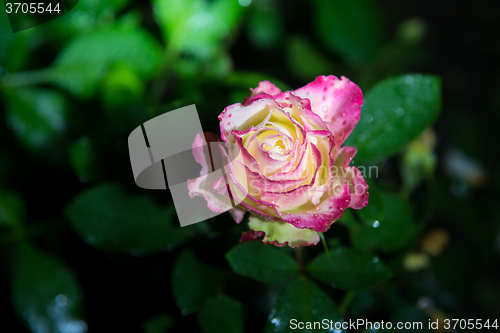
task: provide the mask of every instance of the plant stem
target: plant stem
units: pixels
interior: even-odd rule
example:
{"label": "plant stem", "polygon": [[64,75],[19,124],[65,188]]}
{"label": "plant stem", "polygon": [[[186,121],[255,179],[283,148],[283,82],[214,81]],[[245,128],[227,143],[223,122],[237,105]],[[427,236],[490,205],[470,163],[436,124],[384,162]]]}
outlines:
{"label": "plant stem", "polygon": [[302,254],[301,249],[302,248],[298,247],[296,248],[295,249],[295,253],[297,261],[299,264],[301,272],[305,272],[305,270],[303,262],[303,258]]}
{"label": "plant stem", "polygon": [[345,316],[347,309],[348,308],[353,297],[356,292],[353,290],[349,290],[345,295],[339,307],[340,312],[342,317],[345,318]]}
{"label": "plant stem", "polygon": [[323,233],[319,233],[321,240],[323,245],[329,262],[331,262],[331,258],[330,256],[328,247]]}

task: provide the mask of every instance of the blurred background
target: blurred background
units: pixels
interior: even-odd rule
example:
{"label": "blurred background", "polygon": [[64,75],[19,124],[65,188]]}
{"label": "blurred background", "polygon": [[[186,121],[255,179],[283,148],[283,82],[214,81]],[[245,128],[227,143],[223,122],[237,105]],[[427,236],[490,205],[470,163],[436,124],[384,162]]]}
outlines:
{"label": "blurred background", "polygon": [[[437,112],[414,139],[388,153],[355,157],[354,164],[379,166],[379,178],[371,179],[370,202],[366,213],[348,213],[325,234],[330,249],[341,247],[371,251],[388,267],[393,277],[369,287],[350,287],[317,282],[343,318],[381,320],[420,320],[426,325],[428,318],[498,319],[500,304],[500,211],[498,207],[500,184],[497,139],[499,121],[500,2],[496,1],[295,0],[187,0],[183,1],[81,0],[70,12],[45,24],[13,34],[5,10],[0,10],[0,276],[1,332],[243,332],[287,332],[274,315],[285,303],[301,309],[301,300],[285,300],[286,282],[267,283],[244,276],[224,257],[236,244],[247,223],[236,225],[227,214],[183,229],[178,226],[169,191],[146,191],[135,187],[128,154],[127,137],[132,130],[148,119],[183,106],[196,104],[204,130],[218,133],[218,115],[227,105],[241,101],[260,80],[271,80],[284,90],[299,88],[320,75],[346,76],[359,85],[365,96],[384,79],[411,73],[431,74],[442,82],[442,103],[436,103]],[[393,199],[398,209],[385,209],[385,218],[390,222],[383,237],[363,231]],[[322,245],[302,250],[305,263],[324,251]],[[229,314],[235,319],[226,326],[212,309]],[[280,253],[294,258],[294,250],[280,248]],[[360,144],[359,135],[350,141]]]}

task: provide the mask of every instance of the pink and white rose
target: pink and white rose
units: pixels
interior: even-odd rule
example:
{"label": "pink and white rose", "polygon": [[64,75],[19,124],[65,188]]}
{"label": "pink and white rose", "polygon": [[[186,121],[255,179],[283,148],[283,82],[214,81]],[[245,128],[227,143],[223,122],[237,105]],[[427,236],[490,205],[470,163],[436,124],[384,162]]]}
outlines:
{"label": "pink and white rose", "polygon": [[[346,208],[361,209],[368,204],[368,186],[361,172],[354,166],[348,166],[357,152],[353,147],[341,146],[359,121],[363,98],[361,89],[346,77],[318,76],[314,81],[297,90],[284,92],[268,81],[262,81],[243,102],[230,105],[219,115],[221,137],[228,148],[226,177],[213,182],[204,177],[191,180],[188,185],[191,196],[202,195],[207,201],[210,209],[215,212],[232,209],[232,215],[238,223],[242,221],[245,210],[250,212],[249,225],[250,231],[242,235],[241,241],[258,238],[277,246],[299,246],[314,245],[319,242],[319,233],[328,230],[332,223],[339,219]],[[236,208],[218,204],[216,197],[228,193],[236,204]],[[192,148],[199,146],[203,141],[198,136]],[[203,167],[207,163],[205,158],[196,158]]]}

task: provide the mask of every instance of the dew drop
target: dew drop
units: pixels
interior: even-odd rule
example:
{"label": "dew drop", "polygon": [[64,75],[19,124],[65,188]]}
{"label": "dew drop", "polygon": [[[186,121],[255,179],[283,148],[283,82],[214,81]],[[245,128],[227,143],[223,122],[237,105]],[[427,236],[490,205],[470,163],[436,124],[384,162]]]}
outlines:
{"label": "dew drop", "polygon": [[375,256],[372,260],[373,263],[378,263],[379,259],[376,257]]}
{"label": "dew drop", "polygon": [[396,108],[396,112],[395,110],[397,116],[400,117],[402,117],[405,113],[404,109],[400,108],[398,108],[397,110]]}
{"label": "dew drop", "polygon": [[414,83],[414,79],[413,76],[409,75],[405,78],[406,83],[410,85]]}
{"label": "dew drop", "polygon": [[320,209],[320,207],[316,207],[316,209],[314,210],[319,211]]}
{"label": "dew drop", "polygon": [[58,294],[55,298],[56,303],[59,307],[63,307],[66,306],[68,301],[66,296],[63,294]]}
{"label": "dew drop", "polygon": [[280,324],[281,319],[279,318],[273,318],[271,321],[271,323],[275,325],[275,326],[279,326]]}
{"label": "dew drop", "polygon": [[367,114],[364,116],[364,120],[369,123],[372,121],[373,121],[374,118],[373,117],[371,114]]}
{"label": "dew drop", "polygon": [[373,225],[374,228],[378,228],[380,224],[378,220],[374,221],[372,225]]}

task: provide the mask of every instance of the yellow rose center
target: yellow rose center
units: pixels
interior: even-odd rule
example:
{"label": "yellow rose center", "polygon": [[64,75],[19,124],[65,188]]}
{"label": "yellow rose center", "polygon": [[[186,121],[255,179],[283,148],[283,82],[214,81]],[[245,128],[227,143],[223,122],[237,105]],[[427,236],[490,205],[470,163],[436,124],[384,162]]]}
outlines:
{"label": "yellow rose center", "polygon": [[274,151],[278,152],[278,153],[282,154],[284,153],[286,148],[285,147],[284,143],[280,140],[278,140],[274,146]]}
{"label": "yellow rose center", "polygon": [[263,143],[263,148],[266,150],[271,150],[280,154],[282,154],[286,153],[286,147],[282,140],[277,140],[274,146],[267,144]]}

